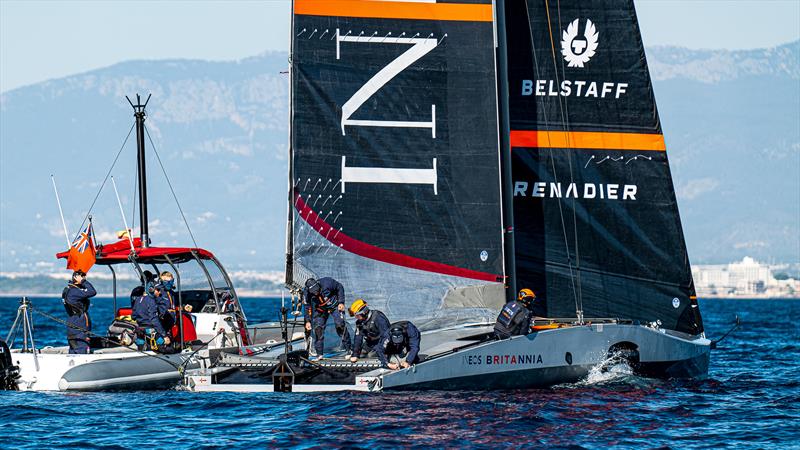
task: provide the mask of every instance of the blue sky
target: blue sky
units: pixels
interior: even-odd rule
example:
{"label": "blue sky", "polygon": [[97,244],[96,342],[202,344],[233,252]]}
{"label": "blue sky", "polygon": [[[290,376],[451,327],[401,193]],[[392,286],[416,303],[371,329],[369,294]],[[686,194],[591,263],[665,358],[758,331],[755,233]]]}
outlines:
{"label": "blue sky", "polygon": [[[289,12],[290,0],[170,1],[74,1],[0,0],[0,92],[49,79],[86,71],[133,59],[192,58],[214,60],[232,60],[254,55],[267,50],[286,50],[288,46]],[[736,49],[768,47],[800,39],[800,0],[637,0],[636,4],[645,45],[677,45],[691,48]]]}

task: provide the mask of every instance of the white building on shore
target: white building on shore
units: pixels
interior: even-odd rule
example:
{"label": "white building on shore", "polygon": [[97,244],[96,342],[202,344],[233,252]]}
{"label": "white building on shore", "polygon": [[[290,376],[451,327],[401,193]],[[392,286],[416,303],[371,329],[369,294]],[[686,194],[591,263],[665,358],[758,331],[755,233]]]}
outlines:
{"label": "white building on shore", "polygon": [[791,278],[780,280],[776,279],[773,273],[774,268],[766,264],[759,263],[750,257],[745,257],[741,261],[720,265],[696,265],[692,267],[693,276],[698,297],[733,297],[766,298],[800,297],[800,281]]}

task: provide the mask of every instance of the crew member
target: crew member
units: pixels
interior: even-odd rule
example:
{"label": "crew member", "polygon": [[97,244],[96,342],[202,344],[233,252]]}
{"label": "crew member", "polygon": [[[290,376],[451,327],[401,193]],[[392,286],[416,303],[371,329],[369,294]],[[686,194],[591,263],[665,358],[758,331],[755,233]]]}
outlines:
{"label": "crew member", "polygon": [[[418,354],[420,349],[420,334],[418,330],[411,322],[405,321],[393,323],[390,327],[383,335],[380,342],[375,348],[376,354],[383,366],[393,370],[401,368],[407,368],[414,364],[418,363],[420,359]],[[396,354],[401,360],[399,365],[393,362],[389,362],[388,358]]]}
{"label": "crew member", "polygon": [[155,276],[151,271],[145,270],[140,277],[141,285],[134,287],[130,294],[131,308],[136,301],[136,300],[147,293],[148,289],[152,286]]}
{"label": "crew member", "polygon": [[525,288],[519,291],[517,300],[506,303],[503,307],[497,319],[494,329],[495,334],[498,339],[506,339],[512,336],[521,335],[526,335],[530,333],[530,324],[533,314],[530,308],[536,297],[535,293],[530,289]]}
{"label": "crew member", "polygon": [[351,317],[355,317],[356,321],[356,331],[355,331],[353,352],[350,361],[356,363],[363,353],[368,354],[374,350],[384,333],[388,331],[390,324],[385,314],[378,310],[371,310],[363,299],[356,299],[351,305],[348,311]]}
{"label": "crew member", "polygon": [[342,284],[330,277],[325,277],[318,280],[310,277],[306,282],[303,292],[305,331],[314,331],[314,348],[315,354],[311,353],[312,358],[318,359],[322,358],[324,351],[324,331],[329,316],[333,316],[336,332],[340,337],[344,348],[347,353],[346,357],[350,356],[352,347],[349,333],[344,319],[345,301],[345,292]]}
{"label": "crew member", "polygon": [[88,354],[90,351],[90,344],[91,321],[88,311],[90,304],[90,298],[96,295],[96,290],[86,279],[86,274],[81,270],[75,270],[72,275],[71,280],[62,292],[62,300],[68,315],[67,324],[67,337],[70,349],[69,354]]}
{"label": "crew member", "polygon": [[162,271],[159,276],[159,280],[163,287],[163,291],[159,303],[159,317],[163,326],[167,330],[171,330],[176,323],[177,300],[177,296],[174,290],[174,278],[171,272],[167,271]]}
{"label": "crew member", "polygon": [[152,287],[152,291],[141,297],[134,303],[133,308],[132,317],[136,322],[141,331],[137,339],[137,344],[141,350],[147,348],[154,350],[161,350],[171,342],[168,332],[164,327],[160,319],[160,309],[164,303],[161,299],[164,288],[163,284],[157,283]]}

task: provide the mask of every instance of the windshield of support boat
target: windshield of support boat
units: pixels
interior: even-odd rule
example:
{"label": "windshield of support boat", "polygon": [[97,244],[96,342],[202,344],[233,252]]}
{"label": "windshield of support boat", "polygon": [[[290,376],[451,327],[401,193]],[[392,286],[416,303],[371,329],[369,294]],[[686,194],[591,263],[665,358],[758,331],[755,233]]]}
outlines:
{"label": "windshield of support boat", "polygon": [[[139,274],[131,264],[117,264],[112,267],[116,276],[116,294],[118,298],[118,307],[126,306],[126,299],[129,300],[135,288],[142,286]],[[98,268],[92,271],[88,278],[94,277],[98,279],[112,279],[112,272],[107,268]],[[111,291],[105,292],[98,290],[98,294],[105,295],[114,294]]]}
{"label": "windshield of support boat", "polygon": [[[179,284],[182,291],[199,290],[211,291],[211,286],[209,282],[209,278],[206,273],[196,260],[191,260],[187,262],[178,264],[175,265],[179,274],[180,278]],[[177,279],[176,281],[176,290],[178,286]]]}
{"label": "windshield of support boat", "polygon": [[203,259],[203,263],[209,274],[216,290],[224,290],[231,291],[232,289],[218,264],[213,260]]}

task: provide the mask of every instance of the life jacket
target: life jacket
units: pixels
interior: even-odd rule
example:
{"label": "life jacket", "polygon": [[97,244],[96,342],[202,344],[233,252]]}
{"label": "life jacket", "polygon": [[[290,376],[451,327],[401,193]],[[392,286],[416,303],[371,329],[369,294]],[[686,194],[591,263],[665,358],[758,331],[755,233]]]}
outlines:
{"label": "life jacket", "polygon": [[517,301],[513,301],[504,305],[498,317],[494,327],[495,334],[500,339],[505,339],[515,335],[525,335],[530,333],[528,319],[531,313],[524,305]]}
{"label": "life jacket", "polygon": [[337,307],[338,303],[333,302],[329,297],[326,302],[325,297],[321,295],[312,299],[313,303],[315,304],[315,308],[318,312],[323,313],[330,313],[334,311]]}
{"label": "life jacket", "polygon": [[71,317],[74,316],[79,316],[83,315],[86,311],[86,309],[79,305],[67,302],[67,297],[70,289],[73,286],[69,285],[63,289],[62,294],[62,302],[65,308],[67,315]]}
{"label": "life jacket", "polygon": [[526,312],[526,308],[521,305],[516,301],[511,301],[513,302],[506,303],[502,309],[497,319],[497,323],[508,329],[518,314]]}
{"label": "life jacket", "polygon": [[374,310],[370,310],[366,319],[358,325],[359,330],[363,335],[366,340],[370,343],[376,343],[381,337],[384,330],[380,330],[378,327],[377,319],[382,316],[388,325],[389,322],[385,315],[380,311]]}
{"label": "life jacket", "polygon": [[387,350],[394,349],[395,353],[406,353],[410,349],[410,345],[409,336],[408,330],[410,322],[406,321],[401,321],[390,324],[389,330],[399,327],[402,328],[402,331],[404,338],[403,342],[399,344],[393,342],[390,336],[385,346]]}
{"label": "life jacket", "polygon": [[170,303],[169,309],[174,312],[176,308],[176,304],[171,291],[165,291],[164,295],[163,296],[167,298],[169,301],[169,305]]}
{"label": "life jacket", "polygon": [[149,295],[145,295],[137,299],[132,309],[132,317],[142,329],[143,327],[154,327],[157,321],[160,325],[160,320],[158,314],[158,307],[156,303],[156,299]]}

